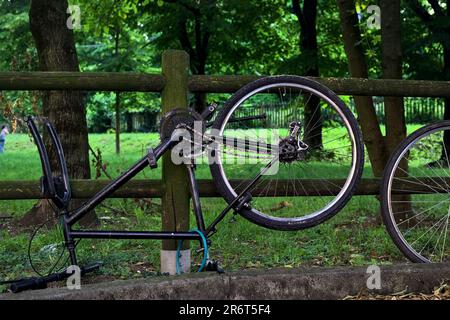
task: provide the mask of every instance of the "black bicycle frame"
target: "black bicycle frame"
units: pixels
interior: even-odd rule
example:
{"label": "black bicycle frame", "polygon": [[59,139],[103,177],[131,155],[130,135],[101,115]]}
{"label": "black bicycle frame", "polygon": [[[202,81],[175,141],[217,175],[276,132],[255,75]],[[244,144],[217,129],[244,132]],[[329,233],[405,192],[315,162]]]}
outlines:
{"label": "black bicycle frame", "polygon": [[[166,239],[181,240],[201,240],[201,236],[197,232],[181,231],[113,231],[72,229],[73,225],[81,219],[109,196],[147,167],[155,168],[157,162],[165,152],[169,151],[180,141],[171,139],[164,140],[154,149],[150,149],[147,155],[140,160],[75,210],[69,211],[68,206],[70,199],[70,188],[63,150],[56,132],[50,122],[44,120],[44,126],[50,134],[53,145],[57,151],[61,177],[53,177],[49,158],[45,146],[34,122],[32,117],[27,119],[27,124],[36,142],[42,163],[44,176],[40,183],[44,194],[55,202],[63,214],[62,222],[66,246],[68,248],[72,265],[77,265],[75,250],[75,239],[89,238],[94,239],[157,239],[162,240]],[[218,216],[207,228],[205,225],[195,175],[195,164],[187,164],[189,186],[198,230],[208,238],[216,231],[215,227],[232,210],[237,212],[250,201],[249,191],[261,177],[264,173],[263,169],[243,190]],[[266,166],[266,170],[272,166],[273,161]],[[59,185],[56,181],[62,181]]]}

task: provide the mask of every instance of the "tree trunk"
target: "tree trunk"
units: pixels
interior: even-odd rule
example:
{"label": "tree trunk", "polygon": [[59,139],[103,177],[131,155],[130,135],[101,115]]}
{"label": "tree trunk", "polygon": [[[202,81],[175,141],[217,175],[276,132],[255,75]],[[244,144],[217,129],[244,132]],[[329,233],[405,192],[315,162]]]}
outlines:
{"label": "tree trunk", "polygon": [[[196,7],[187,6],[180,4],[183,10],[187,10],[194,15],[194,32],[193,32],[195,47],[192,43],[188,32],[188,21],[186,16],[182,16],[179,21],[179,30],[178,39],[181,45],[181,48],[189,54],[190,58],[190,67],[192,74],[199,75],[204,75],[205,73],[208,55],[210,34],[208,24],[201,21],[207,21],[213,17],[215,8],[211,7],[210,17],[207,19],[202,19],[202,11]],[[194,109],[200,114],[206,107],[206,94],[201,92],[196,92],[194,95],[193,103],[189,106]]]}
{"label": "tree trunk", "polygon": [[[402,79],[402,62],[401,39],[401,28],[400,5],[400,0],[381,0],[380,2],[382,15],[381,20],[382,46],[382,70],[384,79]],[[404,99],[397,97],[385,97],[386,133],[386,141],[389,154],[406,137],[406,125],[404,113]]]}
{"label": "tree trunk", "polygon": [[[444,64],[444,68],[443,72],[444,76],[444,80],[450,81],[450,26],[445,27],[445,32],[447,35],[447,39],[444,40],[442,44],[443,48]],[[450,130],[446,130],[444,133],[443,142],[442,154],[441,158],[446,159],[441,163],[448,163],[446,158],[450,155]],[[444,101],[445,105],[444,120],[450,120],[450,98],[446,98]],[[446,12],[447,19],[450,19],[450,0],[447,0],[446,5],[447,5]]]}
{"label": "tree trunk", "polygon": [[[400,0],[380,0],[380,5],[382,14],[381,19],[382,53],[382,70],[384,79],[402,79],[402,59],[401,36],[401,27]],[[403,98],[395,97],[385,97],[384,103],[385,107],[386,125],[386,146],[389,154],[406,138],[406,123],[404,113],[404,102]],[[411,195],[399,195],[392,198],[396,201],[402,201],[402,204],[392,205],[393,211],[400,213],[395,217],[401,221],[408,218],[412,213],[412,209],[410,203]],[[398,172],[397,174],[402,176],[407,175],[408,165],[407,161],[404,157],[399,166],[403,168],[402,173]]]}
{"label": "tree trunk", "polygon": [[127,112],[125,113],[126,127],[126,132],[129,133],[133,132],[133,115],[131,113]]}
{"label": "tree trunk", "polygon": [[[67,27],[68,16],[67,12],[68,4],[67,0],[32,0],[29,13],[31,31],[36,44],[41,71],[79,71],[79,67],[73,31]],[[59,134],[65,153],[68,171],[71,179],[90,179],[90,169],[88,149],[88,136],[85,105],[85,96],[82,92],[74,91],[45,91],[43,95],[43,113],[54,125]],[[57,168],[56,153],[50,142],[48,137],[44,136],[53,168]],[[48,207],[39,203],[28,215],[48,216]],[[84,225],[99,223],[93,211],[82,220]]]}
{"label": "tree trunk", "polygon": [[[206,93],[198,92],[194,93],[193,109],[196,111],[201,114],[206,107],[207,102],[206,101]],[[198,64],[197,68],[194,68],[194,74],[199,75],[203,75],[205,74],[206,60],[206,56],[205,58],[198,62]]]}
{"label": "tree trunk", "polygon": [[[300,27],[300,48],[302,56],[307,62],[307,68],[305,72],[305,76],[318,77],[319,75],[318,54],[317,31],[316,23],[317,17],[317,0],[304,0],[302,9],[298,0],[294,0],[292,1],[294,12],[297,17]],[[309,145],[311,149],[322,149],[322,121],[323,121],[318,97],[314,96],[311,99],[307,98],[307,102],[305,106],[304,115],[305,132],[304,139],[305,143]]]}
{"label": "tree trunk", "polygon": [[[444,131],[443,144],[441,159],[446,161],[442,161],[441,165],[445,165],[447,163],[447,159],[450,155],[450,130]],[[444,79],[448,81],[450,80],[450,48],[444,48]],[[450,98],[445,98],[444,101],[445,108],[444,111],[444,120],[450,120]],[[450,38],[450,31],[449,36]]]}
{"label": "tree trunk", "polygon": [[[379,124],[374,106],[372,97],[355,96],[354,99],[360,125],[363,135],[364,140],[369,156],[374,176],[379,178],[382,174],[388,157],[385,147],[385,144]],[[361,35],[358,23],[358,19],[354,0],[337,0],[340,13],[341,26],[343,34],[345,51],[348,59],[349,70],[352,77],[359,78],[368,78],[368,69],[361,39]]]}
{"label": "tree trunk", "polygon": [[[316,27],[317,11],[317,0],[304,0],[303,12],[304,24],[301,31],[300,42],[301,51],[308,60],[308,68],[305,74],[306,76],[317,77],[319,76],[318,56],[317,31]],[[305,105],[305,112],[304,116],[305,128],[305,132],[304,141],[313,149],[322,149],[322,115],[320,105],[319,106],[320,100],[317,96],[313,96]]]}

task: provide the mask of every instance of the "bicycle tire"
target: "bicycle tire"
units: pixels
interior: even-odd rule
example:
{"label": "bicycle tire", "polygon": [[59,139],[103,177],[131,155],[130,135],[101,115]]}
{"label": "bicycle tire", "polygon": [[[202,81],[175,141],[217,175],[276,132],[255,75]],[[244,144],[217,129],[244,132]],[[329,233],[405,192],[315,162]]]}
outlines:
{"label": "bicycle tire", "polygon": [[[361,133],[357,122],[351,111],[337,95],[325,86],[315,81],[303,77],[295,76],[273,76],[259,79],[246,85],[239,90],[227,101],[214,122],[212,128],[220,131],[224,124],[225,119],[232,113],[237,103],[246,96],[256,91],[260,88],[270,85],[283,84],[292,84],[306,87],[319,93],[325,97],[330,101],[340,110],[347,120],[354,137],[354,149],[355,151],[354,170],[353,174],[339,200],[326,210],[317,215],[298,218],[279,218],[268,215],[253,208],[249,209],[244,208],[238,213],[250,221],[266,228],[277,230],[294,231],[312,227],[321,223],[329,219],[339,212],[347,203],[354,193],[362,174],[364,163],[364,147]],[[222,169],[222,164],[214,162],[210,164],[210,170],[217,189],[225,200],[230,204],[236,197],[236,193],[230,188]]]}
{"label": "bicycle tire", "polygon": [[380,190],[380,197],[382,212],[382,219],[388,233],[396,246],[411,262],[420,263],[430,263],[431,261],[417,253],[403,236],[398,228],[389,206],[389,192],[393,177],[393,172],[397,168],[398,163],[405,153],[413,143],[419,141],[421,138],[434,131],[446,128],[450,129],[450,120],[446,120],[444,121],[439,121],[425,126],[417,130],[404,139],[396,148],[390,157],[383,173]]}

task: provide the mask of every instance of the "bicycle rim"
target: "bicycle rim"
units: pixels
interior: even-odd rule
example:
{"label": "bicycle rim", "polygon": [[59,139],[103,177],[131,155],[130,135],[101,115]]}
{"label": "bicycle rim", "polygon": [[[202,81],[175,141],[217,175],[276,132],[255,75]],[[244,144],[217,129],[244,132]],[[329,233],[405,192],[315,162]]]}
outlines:
{"label": "bicycle rim", "polygon": [[388,165],[384,176],[382,196],[383,204],[383,217],[389,233],[400,250],[413,262],[447,262],[450,251],[449,237],[450,207],[450,156],[448,148],[444,148],[443,137],[444,132],[450,132],[450,122],[442,122],[422,128],[411,135],[404,141],[393,155]]}
{"label": "bicycle rim", "polygon": [[[289,124],[296,121],[303,123],[302,134],[298,139],[309,144],[309,148],[297,160],[281,159],[281,153],[279,149],[279,171],[273,175],[263,177],[251,192],[253,199],[251,205],[252,209],[243,213],[244,216],[257,223],[270,228],[288,230],[293,230],[311,226],[321,222],[338,212],[347,202],[362,171],[360,136],[352,114],[335,95],[330,97],[330,91],[318,84],[299,77],[275,77],[271,79],[263,79],[252,88],[237,93],[223,116],[219,118],[220,124],[215,125],[220,136],[235,137],[245,134],[263,143],[280,146],[289,137]],[[219,148],[217,157],[219,164],[216,169],[222,180],[222,189],[228,199],[235,199],[243,185],[235,182],[234,179],[247,180],[251,179],[269,162],[270,157],[253,164],[229,165],[222,158],[224,151]],[[254,121],[250,124],[234,124],[229,119],[238,119],[246,114],[245,108],[268,113],[272,111],[285,115],[284,119],[273,120],[274,116],[261,122]],[[311,109],[321,115],[307,117],[305,110],[312,100],[318,103]],[[270,137],[264,136],[261,141],[261,134],[265,130],[270,130]],[[314,139],[314,135],[321,135],[321,140]],[[320,132],[315,130],[320,120]],[[250,157],[249,151],[244,155]]]}

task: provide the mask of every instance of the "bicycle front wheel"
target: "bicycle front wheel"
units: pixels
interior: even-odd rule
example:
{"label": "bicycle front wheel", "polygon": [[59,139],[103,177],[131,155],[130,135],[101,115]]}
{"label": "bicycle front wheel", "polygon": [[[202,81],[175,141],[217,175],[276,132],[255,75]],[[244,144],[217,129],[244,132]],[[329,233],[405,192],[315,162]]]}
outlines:
{"label": "bicycle front wheel", "polygon": [[279,76],[262,78],[243,87],[229,99],[214,122],[213,129],[216,135],[227,141],[216,146],[213,159],[210,165],[212,175],[217,188],[229,204],[257,177],[262,175],[249,189],[246,194],[251,201],[239,211],[242,216],[255,223],[268,228],[280,230],[298,230],[314,226],[326,220],[341,210],[351,197],[362,174],[364,153],[361,134],[355,118],[339,97],[323,85],[305,78],[294,76]]}
{"label": "bicycle front wheel", "polygon": [[442,121],[424,127],[416,131],[405,139],[398,147],[392,155],[386,167],[383,177],[381,188],[382,216],[388,232],[394,242],[403,254],[412,261],[425,263],[449,261],[450,247],[449,239],[450,233],[449,223],[450,215],[450,146],[450,121]]}

